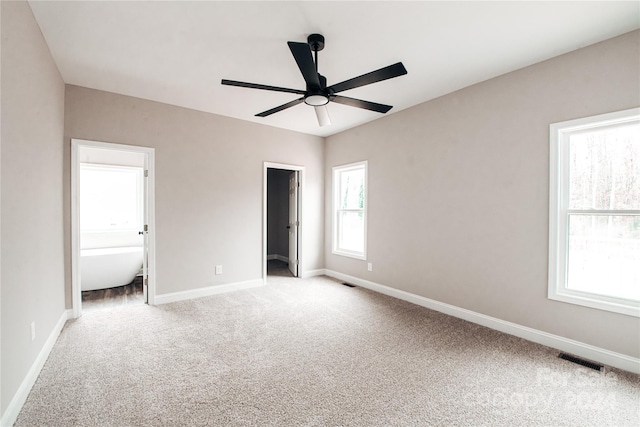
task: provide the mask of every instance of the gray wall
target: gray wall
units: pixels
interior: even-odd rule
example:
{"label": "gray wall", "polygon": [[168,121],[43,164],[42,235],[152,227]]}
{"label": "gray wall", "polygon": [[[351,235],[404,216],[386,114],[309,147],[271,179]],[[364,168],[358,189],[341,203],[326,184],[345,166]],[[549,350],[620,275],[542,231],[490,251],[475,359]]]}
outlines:
{"label": "gray wall", "polygon": [[289,184],[288,178],[291,171],[276,169],[268,169],[267,206],[268,215],[267,220],[267,254],[272,255],[280,255],[288,258],[289,242],[288,240],[289,234],[287,229],[289,213],[289,192],[288,188]]}
{"label": "gray wall", "polygon": [[[7,407],[64,311],[63,207],[62,203],[64,85],[27,2],[2,2],[0,6],[2,10],[1,97],[1,219],[1,284],[1,396],[0,413],[4,414]],[[31,341],[30,326],[33,321],[36,326],[36,339]]]}
{"label": "gray wall", "polygon": [[[260,279],[262,275],[263,161],[306,166],[304,243],[303,258],[305,270],[324,268],[323,241],[324,237],[323,206],[323,190],[324,138],[306,135],[164,104],[75,86],[67,85],[65,105],[65,161],[64,193],[65,207],[69,207],[69,187],[70,139],[75,138],[143,146],[155,148],[156,172],[156,265],[158,295],[229,283]],[[67,308],[71,305],[69,241],[65,247],[67,274]],[[69,236],[70,211],[66,208],[64,236]],[[223,266],[223,275],[214,275],[215,264]]]}
{"label": "gray wall", "polygon": [[[326,268],[498,318],[635,357],[640,357],[640,323],[637,318],[559,302],[547,299],[548,227],[549,124],[561,121],[640,106],[639,32],[635,31],[464,89],[351,130],[327,138],[325,174],[325,254]],[[373,263],[373,272],[367,272],[366,262],[331,254],[331,167],[360,160],[369,160],[368,261]]]}

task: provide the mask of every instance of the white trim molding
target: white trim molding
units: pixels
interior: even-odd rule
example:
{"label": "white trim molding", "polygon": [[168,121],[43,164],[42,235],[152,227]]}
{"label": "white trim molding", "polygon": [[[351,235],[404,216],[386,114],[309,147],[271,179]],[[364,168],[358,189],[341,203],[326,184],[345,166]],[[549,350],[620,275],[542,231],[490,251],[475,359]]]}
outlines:
{"label": "white trim molding", "polygon": [[287,256],[285,256],[277,254],[269,254],[271,255],[267,255],[266,259],[269,260],[278,260],[287,263],[289,262],[289,260]]}
{"label": "white trim molding", "polygon": [[72,310],[65,310],[61,315],[31,367],[19,387],[17,391],[0,420],[0,426],[12,426],[15,422],[19,414],[49,355],[68,319],[72,319],[73,315]]}
{"label": "white trim molding", "polygon": [[[550,155],[549,182],[549,253],[548,276],[548,298],[554,300],[623,314],[640,318],[640,301],[614,293],[607,295],[609,283],[596,290],[586,289],[577,289],[569,286],[570,244],[570,218],[590,217],[594,218],[599,215],[612,217],[617,216],[640,216],[640,209],[636,206],[632,209],[606,209],[601,206],[578,206],[572,209],[570,191],[570,172],[572,160],[570,153],[571,136],[582,135],[587,131],[600,131],[617,126],[640,125],[640,107],[626,110],[551,124],[549,138]],[[609,146],[612,141],[606,141]]]}
{"label": "white trim molding", "polygon": [[627,371],[640,374],[640,359],[580,342],[513,323],[417,295],[373,282],[330,270],[324,270],[327,276],[403,300],[449,315],[537,343]]}
{"label": "white trim molding", "polygon": [[302,272],[300,277],[303,278],[307,278],[326,275],[326,271],[323,269],[317,269],[315,270],[310,270]]}
{"label": "white trim molding", "polygon": [[[315,269],[317,270],[299,271],[299,278],[306,278],[325,275],[325,269]],[[289,262],[288,257],[280,255],[275,254],[271,254],[266,257],[267,260],[278,260],[287,263]],[[266,279],[265,282],[266,285]]]}
{"label": "white trim molding", "polygon": [[240,290],[258,287],[265,285],[263,279],[252,280],[239,282],[212,286],[184,291],[155,295],[155,304],[157,305],[203,297]]}

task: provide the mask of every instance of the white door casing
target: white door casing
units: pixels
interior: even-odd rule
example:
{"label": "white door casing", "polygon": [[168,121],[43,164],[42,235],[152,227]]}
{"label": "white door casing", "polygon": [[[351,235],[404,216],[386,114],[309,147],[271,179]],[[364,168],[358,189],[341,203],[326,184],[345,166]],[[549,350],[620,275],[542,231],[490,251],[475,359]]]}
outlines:
{"label": "white door casing", "polygon": [[155,191],[154,181],[155,171],[155,152],[153,148],[101,142],[76,139],[71,139],[71,272],[72,314],[74,318],[80,317],[82,311],[80,261],[80,234],[79,211],[79,180],[80,160],[79,151],[84,148],[141,153],[145,155],[145,171],[147,176],[144,180],[144,220],[147,230],[144,234],[143,279],[146,279],[145,293],[144,297],[146,302],[152,305],[155,304]]}
{"label": "white door casing", "polygon": [[288,257],[289,265],[289,269],[294,277],[298,277],[298,230],[299,226],[298,211],[298,191],[299,187],[298,172],[294,171],[289,174],[289,217],[288,221],[289,251]]}
{"label": "white door casing", "polygon": [[148,201],[149,161],[148,156],[145,156],[145,160],[143,180],[143,230],[141,230],[143,237],[143,264],[142,269],[143,273],[142,278],[143,298],[145,303],[149,303],[149,291],[148,287],[149,279],[148,257],[149,251],[149,239],[148,214],[149,210]]}
{"label": "white door casing", "polygon": [[297,233],[297,257],[298,261],[297,266],[298,277],[304,277],[304,255],[303,251],[304,233],[304,228],[302,225],[304,222],[304,209],[305,167],[296,165],[268,162],[263,162],[263,227],[262,232],[263,252],[263,273],[262,277],[265,284],[267,283],[267,190],[267,173],[268,169],[275,169],[291,171],[298,171],[298,183],[299,183],[297,196],[298,200],[297,206],[298,210],[297,217],[298,222]]}

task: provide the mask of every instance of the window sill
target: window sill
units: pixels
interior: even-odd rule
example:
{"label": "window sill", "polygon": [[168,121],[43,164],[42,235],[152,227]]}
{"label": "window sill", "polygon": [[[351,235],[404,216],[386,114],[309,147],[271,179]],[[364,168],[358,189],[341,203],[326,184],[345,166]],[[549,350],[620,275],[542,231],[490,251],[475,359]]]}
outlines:
{"label": "window sill", "polygon": [[332,250],[332,254],[361,260],[366,260],[366,254],[362,254],[349,252],[344,251]]}
{"label": "window sill", "polygon": [[602,297],[592,294],[576,291],[566,290],[553,290],[549,289],[548,299],[579,305],[635,317],[640,317],[640,303],[632,301]]}

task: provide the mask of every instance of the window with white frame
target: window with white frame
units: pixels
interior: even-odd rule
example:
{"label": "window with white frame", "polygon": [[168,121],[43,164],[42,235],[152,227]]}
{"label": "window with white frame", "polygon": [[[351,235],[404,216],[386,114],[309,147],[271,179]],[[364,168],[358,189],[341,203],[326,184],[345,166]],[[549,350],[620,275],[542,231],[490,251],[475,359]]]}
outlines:
{"label": "window with white frame", "polygon": [[628,110],[554,124],[550,125],[550,169],[549,298],[640,317],[640,107]]}
{"label": "window with white frame", "polygon": [[333,170],[333,253],[360,259],[366,259],[366,207],[367,161],[332,168]]}
{"label": "window with white frame", "polygon": [[138,167],[130,167],[102,165],[82,163],[80,167],[80,228],[82,232],[137,231],[142,230],[143,214],[142,194],[143,190],[143,169]]}

